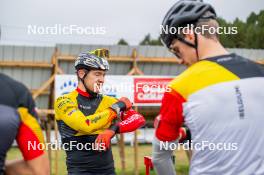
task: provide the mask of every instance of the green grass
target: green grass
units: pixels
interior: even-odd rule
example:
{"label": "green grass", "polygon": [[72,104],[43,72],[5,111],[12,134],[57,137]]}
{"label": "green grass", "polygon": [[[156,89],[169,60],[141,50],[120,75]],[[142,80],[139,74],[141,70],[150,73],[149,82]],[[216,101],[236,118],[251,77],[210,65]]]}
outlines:
{"label": "green grass", "polygon": [[[188,174],[188,159],[183,150],[175,151],[177,166],[175,167],[178,175],[183,175]],[[151,145],[139,145],[138,150],[138,160],[139,174],[141,175],[145,175],[145,173],[144,156],[151,155],[152,148]],[[125,148],[125,154],[126,168],[125,175],[134,175],[134,148],[130,146],[126,145]],[[59,175],[63,175],[67,174],[65,160],[65,152],[63,151],[58,151],[58,169]],[[112,148],[114,157],[116,170],[117,174],[121,174],[121,164],[119,155],[119,151],[117,146],[113,146]],[[9,152],[8,151],[7,159],[9,160],[13,159],[20,158],[22,157],[20,152],[19,149],[15,148],[11,148]],[[52,151],[52,171],[54,175],[55,169],[55,151]],[[151,174],[154,175],[154,171],[151,171]]]}

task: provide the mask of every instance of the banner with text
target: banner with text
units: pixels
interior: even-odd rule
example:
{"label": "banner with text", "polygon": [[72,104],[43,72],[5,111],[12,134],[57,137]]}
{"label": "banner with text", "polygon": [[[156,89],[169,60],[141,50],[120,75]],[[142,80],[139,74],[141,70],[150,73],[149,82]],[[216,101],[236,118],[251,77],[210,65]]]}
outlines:
{"label": "banner with text", "polygon": [[[103,86],[100,93],[118,98],[122,97],[126,97],[130,99],[136,106],[155,106],[160,105],[164,92],[169,90],[167,84],[174,78],[169,76],[131,76],[107,75]],[[56,98],[64,94],[66,94],[76,89],[78,85],[78,83],[76,75],[56,75],[55,80],[55,96]]]}

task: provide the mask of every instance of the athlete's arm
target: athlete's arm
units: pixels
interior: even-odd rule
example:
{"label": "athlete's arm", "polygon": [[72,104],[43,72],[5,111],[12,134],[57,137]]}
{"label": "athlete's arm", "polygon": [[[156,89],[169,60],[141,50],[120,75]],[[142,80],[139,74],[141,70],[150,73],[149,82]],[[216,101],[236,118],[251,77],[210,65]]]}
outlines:
{"label": "athlete's arm", "polygon": [[[16,139],[19,148],[22,153],[24,160],[14,160],[6,162],[5,169],[6,167],[5,173],[9,175],[23,174],[44,175],[49,175],[50,171],[49,162],[47,154],[43,150],[39,149],[38,144],[44,144],[44,139],[41,128],[38,121],[38,117],[35,108],[35,103],[29,90],[22,84],[18,83],[14,89],[14,92],[17,98],[18,107],[18,111],[21,121],[17,134]],[[29,144],[36,145],[36,147],[29,147]]]}
{"label": "athlete's arm", "polygon": [[25,160],[31,160],[43,154],[44,154],[44,150],[38,149],[39,148],[33,149],[29,149],[28,145],[32,144],[30,145],[36,144],[36,145],[45,143],[44,142],[44,138],[43,136],[41,127],[40,127],[37,114],[35,110],[35,103],[33,99],[31,94],[25,86],[19,83],[18,87],[15,92],[18,98],[18,111],[21,121],[21,123],[19,127],[17,135],[16,140],[20,149]]}
{"label": "athlete's arm", "polygon": [[111,138],[117,133],[123,133],[130,132],[134,131],[145,124],[145,120],[143,116],[134,110],[132,109],[129,110],[124,112],[124,113],[121,118],[122,118],[123,121],[116,123],[111,125],[109,129],[107,129],[100,134],[98,136],[95,142],[96,143],[104,143],[107,150],[110,146],[111,142]]}
{"label": "athlete's arm", "polygon": [[117,133],[123,133],[135,131],[137,129],[141,127],[145,124],[145,120],[143,116],[134,110],[132,109],[130,109],[130,110],[123,113],[122,118],[121,116],[122,121],[115,124],[110,127],[113,130]]}
{"label": "athlete's arm", "polygon": [[171,90],[170,92],[165,92],[162,101],[161,109],[158,118],[156,118],[156,123],[157,123],[155,134],[158,139],[162,141],[172,141],[176,140],[179,136],[179,129],[182,127],[184,119],[183,118],[183,109],[182,105],[185,101],[185,99],[178,93],[172,89]]}
{"label": "athlete's arm", "polygon": [[[31,160],[26,161],[24,160],[14,160],[6,161],[5,166],[5,175],[49,175],[50,173],[48,158],[47,153],[46,153]],[[47,167],[49,168],[44,168]]]}
{"label": "athlete's arm", "polygon": [[154,124],[156,129],[154,139],[152,145],[153,148],[152,157],[155,170],[158,175],[168,174],[175,175],[176,173],[171,159],[172,153],[173,155],[173,150],[169,149],[160,149],[160,142],[165,142],[165,141],[169,144],[173,144],[178,143],[179,139],[185,136],[182,131],[181,127],[183,124],[183,109],[182,104],[186,101],[182,96],[172,89],[170,92],[165,92],[163,97],[162,102],[160,113],[156,119]]}
{"label": "athlete's arm", "polygon": [[62,96],[57,99],[55,103],[55,107],[56,119],[59,120],[63,120],[68,126],[77,131],[80,131],[88,134],[89,133],[93,132],[101,128],[107,124],[112,122],[113,119],[116,118],[116,112],[113,110],[109,108],[106,109],[101,112],[93,114],[93,115],[86,116],[78,109],[78,105],[74,102],[68,97]]}

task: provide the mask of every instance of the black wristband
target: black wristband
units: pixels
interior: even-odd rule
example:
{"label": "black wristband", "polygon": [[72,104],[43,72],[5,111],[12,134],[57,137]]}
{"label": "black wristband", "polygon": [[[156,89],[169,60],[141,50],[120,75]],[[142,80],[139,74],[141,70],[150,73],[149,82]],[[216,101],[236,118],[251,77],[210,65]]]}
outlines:
{"label": "black wristband", "polygon": [[126,110],[126,106],[124,102],[120,101],[119,101],[115,103],[109,108],[113,109],[118,115],[121,111],[125,111]]}
{"label": "black wristband", "polygon": [[116,124],[112,124],[109,129],[115,132],[115,133],[119,133],[119,126]]}

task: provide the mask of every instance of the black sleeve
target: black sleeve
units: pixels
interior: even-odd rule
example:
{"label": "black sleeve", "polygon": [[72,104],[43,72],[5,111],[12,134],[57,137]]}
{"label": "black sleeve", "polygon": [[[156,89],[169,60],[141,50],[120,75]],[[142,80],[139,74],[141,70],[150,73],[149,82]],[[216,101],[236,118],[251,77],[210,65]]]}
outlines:
{"label": "black sleeve", "polygon": [[28,89],[21,83],[19,83],[17,88],[16,89],[16,93],[18,97],[18,107],[24,107],[28,109],[29,113],[37,118],[37,116],[38,118],[37,113],[35,109],[36,107],[35,105],[35,101],[33,99],[32,95]]}

